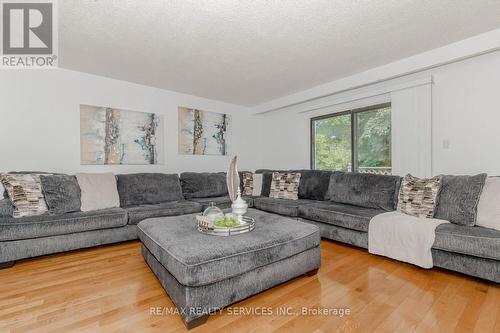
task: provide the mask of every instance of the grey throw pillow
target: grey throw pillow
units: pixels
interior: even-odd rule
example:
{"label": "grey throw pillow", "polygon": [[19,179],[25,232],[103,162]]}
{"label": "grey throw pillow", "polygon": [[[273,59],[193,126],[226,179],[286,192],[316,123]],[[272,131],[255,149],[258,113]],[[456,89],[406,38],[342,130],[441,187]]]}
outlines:
{"label": "grey throw pillow", "polygon": [[476,225],[477,209],[481,193],[488,175],[483,173],[473,176],[465,176],[442,175],[442,185],[435,216],[437,218],[447,220],[458,225],[471,226]]}
{"label": "grey throw pillow", "polygon": [[402,179],[398,199],[397,210],[402,213],[418,217],[433,218],[437,204],[437,199],[441,186],[441,176],[436,176],[432,178],[425,178],[421,179],[408,174]]}
{"label": "grey throw pillow", "polygon": [[63,175],[58,174],[58,175],[40,175],[42,190],[49,210],[49,214],[54,215],[58,215],[67,213],[80,211],[81,205],[81,191],[75,176]]}
{"label": "grey throw pillow", "polygon": [[14,208],[10,200],[8,198],[6,199],[0,199],[0,218],[12,218],[13,214]]}

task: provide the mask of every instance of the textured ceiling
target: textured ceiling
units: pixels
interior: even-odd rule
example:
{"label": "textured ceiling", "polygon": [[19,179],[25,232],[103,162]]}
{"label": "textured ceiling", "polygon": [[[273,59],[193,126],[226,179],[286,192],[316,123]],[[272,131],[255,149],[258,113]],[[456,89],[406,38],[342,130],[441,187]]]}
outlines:
{"label": "textured ceiling", "polygon": [[60,67],[101,75],[161,88],[243,105],[254,105],[326,82],[343,77],[500,27],[500,0],[494,0],[303,0],[205,0],[201,1],[191,0],[65,0],[59,2],[59,38]]}

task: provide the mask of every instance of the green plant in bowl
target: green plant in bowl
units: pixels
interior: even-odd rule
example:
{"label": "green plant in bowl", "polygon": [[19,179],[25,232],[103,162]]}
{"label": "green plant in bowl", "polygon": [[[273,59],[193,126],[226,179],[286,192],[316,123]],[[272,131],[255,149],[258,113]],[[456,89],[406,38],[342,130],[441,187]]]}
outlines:
{"label": "green plant in bowl", "polygon": [[239,226],[240,224],[236,217],[232,216],[223,216],[225,217],[218,218],[214,220],[214,224],[216,227],[229,228]]}

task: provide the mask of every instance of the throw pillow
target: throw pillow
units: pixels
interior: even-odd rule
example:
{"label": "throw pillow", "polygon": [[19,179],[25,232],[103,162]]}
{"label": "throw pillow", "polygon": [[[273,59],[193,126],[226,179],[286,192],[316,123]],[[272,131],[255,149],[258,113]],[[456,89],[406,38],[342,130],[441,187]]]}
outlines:
{"label": "throw pillow", "polygon": [[14,210],[12,216],[15,218],[39,215],[46,213],[48,209],[42,193],[40,181],[40,175],[36,174],[2,174],[0,178],[3,185],[8,194],[8,196],[14,207]]}
{"label": "throw pillow", "polygon": [[287,173],[274,172],[272,175],[272,179],[269,197],[274,198],[281,199],[285,199],[298,200],[298,190],[300,182],[301,174],[299,173]]}
{"label": "throw pillow", "polygon": [[472,176],[464,176],[442,175],[442,187],[439,196],[438,205],[436,211],[435,218],[446,220],[459,225],[472,226],[476,225],[477,212],[477,208],[479,200],[487,175],[485,173]]}
{"label": "throw pillow", "polygon": [[115,175],[111,173],[97,173],[93,174],[89,173],[77,173],[76,176],[81,192],[81,211],[85,212],[95,210],[118,207],[120,206],[119,195],[117,189],[117,183]]}
{"label": "throw pillow", "polygon": [[476,224],[483,227],[495,229],[500,231],[500,177],[488,177],[485,182],[485,184],[481,195],[480,196],[477,213],[477,219]]}
{"label": "throw pillow", "polygon": [[12,218],[13,214],[14,208],[10,200],[8,198],[6,199],[0,199],[0,218]]}
{"label": "throw pillow", "polygon": [[397,210],[406,214],[418,217],[433,218],[437,204],[437,199],[441,186],[441,176],[436,176],[432,178],[421,179],[408,174],[402,179],[399,193]]}
{"label": "throw pillow", "polygon": [[40,175],[40,179],[43,193],[50,213],[52,215],[58,215],[67,213],[80,211],[81,203],[81,191],[75,176],[65,175],[61,175]]}
{"label": "throw pillow", "polygon": [[253,196],[260,196],[262,191],[262,187],[263,175],[261,174],[257,174],[248,172],[243,174],[243,186],[242,195]]}

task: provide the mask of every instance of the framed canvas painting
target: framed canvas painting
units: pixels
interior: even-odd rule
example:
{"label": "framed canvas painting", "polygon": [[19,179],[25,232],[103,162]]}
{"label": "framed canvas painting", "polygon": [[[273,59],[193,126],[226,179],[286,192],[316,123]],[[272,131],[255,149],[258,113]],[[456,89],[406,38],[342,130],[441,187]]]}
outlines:
{"label": "framed canvas painting", "polygon": [[226,114],[204,111],[196,109],[183,107],[178,107],[178,153],[188,155],[229,155],[229,147],[231,132],[231,120],[230,116]]}
{"label": "framed canvas painting", "polygon": [[159,151],[158,146],[160,142],[159,117],[154,113],[139,112],[107,107],[80,105],[80,150],[81,164],[105,165],[128,164],[159,164]]}

